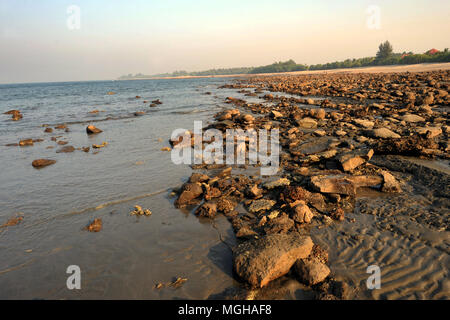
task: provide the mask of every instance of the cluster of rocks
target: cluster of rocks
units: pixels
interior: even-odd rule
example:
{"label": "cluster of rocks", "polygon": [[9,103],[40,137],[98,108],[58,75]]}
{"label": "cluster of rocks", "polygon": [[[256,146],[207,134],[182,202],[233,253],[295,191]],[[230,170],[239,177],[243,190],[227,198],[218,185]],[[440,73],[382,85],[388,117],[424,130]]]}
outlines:
{"label": "cluster of rocks", "polygon": [[149,216],[153,213],[148,209],[144,209],[140,206],[138,205],[137,204],[132,212],[130,212],[130,215],[134,215],[141,216],[146,215],[144,216]]}
{"label": "cluster of rocks", "polygon": [[[238,98],[228,97],[224,102],[234,106],[216,114],[214,122],[204,129],[214,128],[223,131],[230,128],[251,129],[280,129],[281,176],[271,179],[247,175],[232,175],[231,166],[215,174],[209,174],[222,166],[210,164],[192,165],[193,169],[202,169],[204,172],[195,172],[180,189],[175,204],[178,208],[187,207],[200,217],[213,218],[219,213],[229,218],[239,243],[233,251],[234,269],[237,277],[254,287],[263,287],[273,280],[284,275],[292,276],[315,290],[321,299],[346,298],[343,293],[345,285],[332,279],[327,253],[312,242],[308,234],[311,229],[346,220],[345,213],[353,211],[355,200],[360,190],[368,188],[383,193],[402,193],[402,183],[387,169],[371,163],[371,158],[390,154],[449,159],[449,122],[447,108],[450,102],[449,87],[449,70],[412,74],[332,74],[260,77],[241,80],[222,88],[237,89],[246,96],[259,96],[264,102],[250,103]],[[194,138],[190,131],[184,134],[192,139],[184,139],[180,136],[170,142],[175,147],[192,147]],[[285,97],[274,92],[283,92],[297,97]]]}

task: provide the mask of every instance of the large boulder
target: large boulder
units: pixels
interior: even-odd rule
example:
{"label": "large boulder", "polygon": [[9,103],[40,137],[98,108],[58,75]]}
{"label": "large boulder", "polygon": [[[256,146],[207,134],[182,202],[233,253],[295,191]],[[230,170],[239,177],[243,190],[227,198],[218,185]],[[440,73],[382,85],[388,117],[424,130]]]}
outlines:
{"label": "large boulder", "polygon": [[237,246],[233,251],[234,269],[237,275],[255,287],[263,287],[271,281],[280,277],[288,273],[291,268],[298,259],[302,259],[308,257],[313,247],[313,242],[309,236],[302,236],[296,233],[291,234],[275,234],[267,235],[259,239],[247,241]]}

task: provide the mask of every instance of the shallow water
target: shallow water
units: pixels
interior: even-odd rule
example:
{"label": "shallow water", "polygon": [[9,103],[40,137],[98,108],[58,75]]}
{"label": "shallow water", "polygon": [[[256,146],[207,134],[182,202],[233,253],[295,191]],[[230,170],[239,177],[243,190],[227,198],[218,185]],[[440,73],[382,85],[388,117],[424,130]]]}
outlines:
{"label": "shallow water", "polygon": [[[0,299],[31,298],[190,298],[203,299],[232,285],[230,249],[220,240],[219,233],[233,245],[234,238],[226,219],[218,219],[215,225],[201,221],[191,214],[186,214],[174,209],[170,189],[181,185],[191,173],[189,166],[172,164],[169,152],[160,151],[162,147],[167,146],[171,132],[178,128],[192,129],[194,120],[206,120],[223,107],[227,90],[217,90],[227,79],[187,79],[176,80],[119,81],[6,85],[0,85],[0,158],[6,166],[0,177],[0,225],[19,213],[24,219],[19,225],[0,229]],[[61,147],[49,138],[58,137],[76,148],[109,142],[96,154],[77,150],[72,153],[55,153]],[[79,265],[82,273],[82,291],[69,291],[66,287],[66,268],[70,265]],[[169,288],[153,289],[156,283],[168,283],[175,277],[189,278],[184,287],[177,289]],[[103,218],[103,230],[97,234],[82,230],[94,218]],[[28,147],[8,147],[4,145],[27,138],[41,138],[45,140]],[[128,215],[136,204],[151,210],[153,216],[138,218]],[[37,170],[30,165],[37,158],[48,158],[58,160],[56,164]],[[67,122],[70,131],[57,130],[45,134],[43,124],[53,126]],[[24,118],[16,123],[10,120],[11,116],[2,113],[11,109],[20,109]],[[88,136],[84,128],[91,122],[104,131],[100,134]],[[149,108],[150,101],[160,99],[164,104]],[[135,111],[147,111],[145,115],[138,117],[133,116]],[[89,114],[93,110],[100,110],[99,114]],[[116,95],[106,95],[111,90]]]}

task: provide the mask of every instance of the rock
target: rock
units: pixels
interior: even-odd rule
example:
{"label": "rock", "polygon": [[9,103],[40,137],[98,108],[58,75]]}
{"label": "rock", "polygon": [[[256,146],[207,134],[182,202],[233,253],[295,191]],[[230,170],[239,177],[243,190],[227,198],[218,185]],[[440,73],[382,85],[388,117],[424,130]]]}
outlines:
{"label": "rock", "polygon": [[348,133],[346,131],[342,130],[337,130],[335,133],[336,135],[342,137],[340,136],[344,136]]}
{"label": "rock", "polygon": [[338,162],[340,163],[344,171],[351,171],[361,165],[370,160],[374,153],[373,149],[368,150],[366,149],[357,149],[359,150],[349,152],[342,154],[337,157]]}
{"label": "rock", "polygon": [[294,266],[294,269],[299,278],[300,281],[305,284],[310,286],[315,285],[323,281],[327,278],[330,273],[330,269],[323,263],[319,259],[315,258],[308,258],[306,259],[301,259],[297,260]]}
{"label": "rock", "polygon": [[401,136],[386,128],[379,128],[368,131],[367,133],[370,137],[379,138],[389,139],[392,138],[396,139],[401,138]]}
{"label": "rock", "polygon": [[106,142],[102,142],[102,144],[98,145],[99,144],[94,144],[91,146],[95,149],[99,149],[104,147],[108,145],[108,143]]}
{"label": "rock", "polygon": [[317,121],[311,118],[307,117],[304,118],[297,121],[298,126],[305,129],[310,129],[317,128]]}
{"label": "rock", "polygon": [[162,150],[160,151],[166,151],[170,152],[172,149],[169,147],[164,147],[160,149]]}
{"label": "rock", "polygon": [[313,99],[309,98],[306,100],[306,103],[309,105],[314,105],[315,103],[315,101]]}
{"label": "rock", "polygon": [[270,219],[270,221],[266,224],[265,225],[264,230],[266,234],[275,234],[282,233],[284,234],[289,232],[289,230],[293,228],[295,224],[293,220],[285,213],[281,213],[283,214],[279,214],[277,217]]}
{"label": "rock", "polygon": [[199,197],[203,194],[203,190],[201,184],[199,183],[188,183],[184,185],[183,190],[179,197],[175,202],[175,206],[179,208],[185,207],[186,206],[192,203],[192,201]]}
{"label": "rock", "polygon": [[101,231],[102,227],[102,220],[98,218],[95,218],[93,222],[89,224],[86,228],[89,232],[97,232]]}
{"label": "rock", "polygon": [[19,111],[21,110],[10,110],[6,112],[3,113],[7,115],[13,115],[22,113]]}
{"label": "rock", "polygon": [[249,197],[254,198],[260,198],[262,195],[262,189],[258,188],[258,185],[256,184],[252,185],[254,186],[249,187],[246,189],[246,193]]}
{"label": "rock", "polygon": [[290,152],[295,155],[308,155],[315,154],[329,150],[336,147],[341,142],[335,138],[324,136],[326,137],[315,138],[307,141],[291,149],[290,148]]}
{"label": "rock", "polygon": [[157,99],[153,101],[152,100],[152,104],[162,104],[162,102],[158,99]]}
{"label": "rock", "polygon": [[103,132],[103,131],[99,129],[92,125],[88,125],[90,126],[87,126],[86,130],[87,134],[97,134]]}
{"label": "rock", "polygon": [[252,201],[249,207],[249,212],[255,213],[263,210],[269,210],[275,205],[276,201],[272,200],[264,199],[261,199]]}
{"label": "rock", "polygon": [[360,187],[375,187],[381,185],[383,181],[383,178],[379,176],[374,176],[362,175],[358,176],[342,175],[319,175],[313,176],[310,179],[311,184],[314,189],[322,193],[340,194],[351,195],[356,195],[356,189]]}
{"label": "rock", "polygon": [[33,146],[34,144],[33,139],[27,139],[19,141],[19,146]]}
{"label": "rock", "polygon": [[354,123],[359,126],[364,128],[369,129],[373,128],[373,127],[375,123],[372,121],[367,120],[363,119],[354,119],[353,122]]}
{"label": "rock", "polygon": [[325,130],[321,129],[319,129],[315,131],[314,130],[314,134],[317,136],[322,137],[326,135],[327,134]]}
{"label": "rock", "polygon": [[264,186],[265,188],[270,190],[271,189],[278,188],[276,187],[286,186],[290,184],[290,180],[286,178],[280,178],[280,179],[273,181],[265,183]]}
{"label": "rock", "polygon": [[421,135],[426,135],[428,139],[431,139],[436,137],[442,134],[442,129],[439,127],[421,127],[423,128],[418,128],[417,127],[416,132]]}
{"label": "rock", "polygon": [[217,202],[217,210],[218,212],[222,212],[225,214],[227,214],[231,212],[235,209],[236,205],[234,202],[224,197],[221,197]]}
{"label": "rock", "polygon": [[392,174],[387,171],[384,170],[380,172],[383,177],[383,181],[382,190],[384,192],[398,193],[403,191],[402,190],[399,183]]}
{"label": "rock", "polygon": [[52,133],[53,131],[53,129],[49,127],[48,127],[43,131],[46,133]]}
{"label": "rock", "polygon": [[51,165],[57,162],[55,161],[57,160],[45,159],[37,159],[32,162],[32,166],[36,168],[40,168]]}
{"label": "rock", "polygon": [[64,124],[60,124],[60,125],[55,126],[55,129],[59,130],[63,130],[67,128],[68,127]]}
{"label": "rock", "polygon": [[136,111],[138,112],[134,112],[134,116],[141,116],[145,115],[145,112],[143,111]]}
{"label": "rock", "polygon": [[350,195],[356,195],[356,188],[354,184],[349,180],[342,176],[327,176],[319,175],[311,177],[311,183],[313,188],[322,193],[332,193]]}
{"label": "rock", "polygon": [[75,151],[75,148],[72,146],[67,146],[63,147],[57,150],[56,153],[71,153]]}
{"label": "rock", "polygon": [[296,222],[301,223],[310,223],[314,215],[304,201],[300,201],[293,209],[292,219]]}
{"label": "rock", "polygon": [[258,234],[258,233],[251,229],[247,226],[242,226],[236,233],[236,237],[239,238],[252,238],[259,235]]}
{"label": "rock", "polygon": [[406,122],[413,123],[419,122],[423,122],[426,120],[422,117],[417,115],[411,114],[405,114],[401,119]]}
{"label": "rock", "polygon": [[290,235],[278,234],[267,235],[259,239],[247,241],[237,246],[233,251],[233,261],[234,269],[237,275],[255,287],[263,287],[271,281],[280,277],[286,274],[297,260],[305,258],[309,255],[313,247],[313,242],[309,236],[303,236],[295,233]]}
{"label": "rock", "polygon": [[320,108],[318,109],[311,109],[310,112],[310,116],[315,118],[319,120],[321,120],[325,118],[326,117],[326,113],[324,109]]}
{"label": "rock", "polygon": [[152,212],[148,209],[144,209],[140,206],[135,204],[134,209],[131,213],[130,211],[130,215],[147,216],[153,215],[152,214]]}
{"label": "rock", "polygon": [[339,207],[335,208],[332,209],[330,213],[330,217],[334,220],[339,221],[344,221],[345,217],[345,213],[343,209]]}
{"label": "rock", "polygon": [[203,182],[207,181],[211,178],[208,175],[199,173],[193,173],[189,179],[189,181],[190,183]]}
{"label": "rock", "polygon": [[283,117],[283,114],[277,111],[273,110],[272,109],[271,113],[274,118],[278,118]]}
{"label": "rock", "polygon": [[217,204],[214,202],[207,202],[202,205],[196,210],[195,214],[201,217],[215,218],[217,211]]}

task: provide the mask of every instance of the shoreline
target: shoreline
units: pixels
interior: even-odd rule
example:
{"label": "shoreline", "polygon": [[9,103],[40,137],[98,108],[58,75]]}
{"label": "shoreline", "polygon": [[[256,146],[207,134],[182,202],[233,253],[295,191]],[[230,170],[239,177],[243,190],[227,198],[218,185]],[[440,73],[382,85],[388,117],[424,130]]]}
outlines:
{"label": "shoreline", "polygon": [[217,75],[193,76],[162,77],[135,78],[127,79],[117,79],[117,81],[142,80],[153,80],[176,79],[185,79],[208,78],[233,78],[263,76],[288,75],[315,74],[347,73],[389,73],[412,72],[423,72],[441,70],[450,70],[450,62],[445,63],[429,63],[405,65],[380,66],[376,66],[353,68],[345,68],[322,70],[312,70],[288,72],[276,73],[248,74]]}

